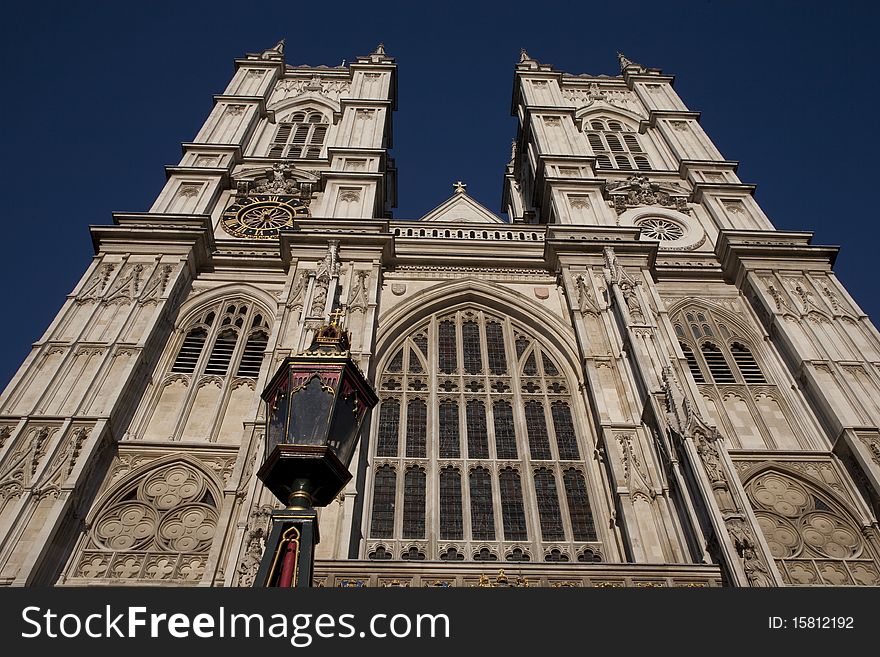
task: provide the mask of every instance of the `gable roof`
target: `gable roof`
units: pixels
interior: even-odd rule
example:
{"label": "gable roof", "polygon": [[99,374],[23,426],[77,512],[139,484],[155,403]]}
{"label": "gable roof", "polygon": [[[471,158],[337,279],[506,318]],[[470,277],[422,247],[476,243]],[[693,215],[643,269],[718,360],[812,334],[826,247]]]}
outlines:
{"label": "gable roof", "polygon": [[419,219],[419,221],[434,222],[493,223],[505,223],[501,218],[479,203],[461,189],[457,191],[448,199]]}

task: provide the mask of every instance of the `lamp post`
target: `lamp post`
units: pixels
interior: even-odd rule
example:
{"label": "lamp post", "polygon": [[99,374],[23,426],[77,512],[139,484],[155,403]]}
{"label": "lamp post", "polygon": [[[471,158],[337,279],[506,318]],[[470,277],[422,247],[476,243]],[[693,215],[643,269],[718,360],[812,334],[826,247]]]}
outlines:
{"label": "lamp post", "polygon": [[316,507],[325,506],[335,498],[352,477],[348,469],[366,412],[377,404],[378,398],[369,383],[350,357],[350,337],[337,323],[341,313],[337,310],[331,323],[321,327],[308,350],[284,360],[260,397],[267,403],[264,461],[257,475],[264,484],[287,508],[272,512],[272,528],[254,585],[258,587],[308,587],[312,585],[314,547],[319,541]]}

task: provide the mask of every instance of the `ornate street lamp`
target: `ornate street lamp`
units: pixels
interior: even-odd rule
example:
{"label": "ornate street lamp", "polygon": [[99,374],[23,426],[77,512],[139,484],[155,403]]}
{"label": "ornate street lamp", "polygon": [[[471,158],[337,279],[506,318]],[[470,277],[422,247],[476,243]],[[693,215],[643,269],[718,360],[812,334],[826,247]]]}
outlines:
{"label": "ornate street lamp", "polygon": [[261,395],[267,404],[266,447],[264,463],[257,474],[261,481],[287,508],[272,512],[272,528],[258,573],[254,581],[254,587],[310,587],[312,583],[314,547],[319,541],[316,507],[327,506],[337,495],[352,477],[348,469],[366,412],[377,404],[378,398],[369,383],[350,357],[350,337],[337,323],[341,313],[336,312],[331,323],[320,328],[311,347],[305,352],[285,359]]}

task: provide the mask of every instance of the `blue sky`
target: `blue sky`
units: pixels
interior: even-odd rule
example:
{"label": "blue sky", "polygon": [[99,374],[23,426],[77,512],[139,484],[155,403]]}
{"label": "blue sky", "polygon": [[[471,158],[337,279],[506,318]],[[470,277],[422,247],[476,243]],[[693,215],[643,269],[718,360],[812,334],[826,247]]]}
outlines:
{"label": "blue sky", "polygon": [[702,125],[727,159],[740,161],[739,177],[758,186],[756,198],[779,229],[816,231],[814,242],[843,246],[835,270],[869,316],[880,317],[880,297],[875,280],[875,202],[878,137],[867,110],[878,100],[874,85],[880,11],[875,3],[754,2],[487,2],[228,2],[87,3],[17,3],[6,6],[0,32],[3,64],[2,145],[4,258],[0,259],[0,279],[7,311],[0,327],[0,387],[5,385],[54,316],[94,254],[87,225],[111,223],[112,211],[146,211],[165,182],[163,166],[178,163],[181,143],[192,139],[233,72],[232,60],[287,38],[287,63],[334,66],[371,52],[381,40],[399,65],[399,108],[394,117],[394,149],[399,171],[398,218],[417,218],[449,196],[453,180],[464,180],[472,197],[499,212],[502,174],[516,126],[510,112],[513,68],[523,47],[537,60],[569,73],[617,74],[617,50],[634,60],[676,76],[675,88],[691,109],[702,112]]}

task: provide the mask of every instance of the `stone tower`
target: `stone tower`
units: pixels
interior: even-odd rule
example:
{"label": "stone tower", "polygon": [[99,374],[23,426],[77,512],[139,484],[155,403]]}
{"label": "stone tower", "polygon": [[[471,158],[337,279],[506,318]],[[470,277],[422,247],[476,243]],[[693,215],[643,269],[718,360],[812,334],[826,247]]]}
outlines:
{"label": "stone tower", "polygon": [[673,78],[619,56],[620,76],[566,75],[523,54],[515,72],[513,108],[519,127],[503,180],[503,219],[471,198],[460,181],[447,201],[417,220],[393,220],[396,172],[389,153],[397,67],[381,46],[346,68],[286,66],[282,44],[237,61],[232,80],[147,213],[114,215],[114,225],[92,227],[96,258],[0,399],[0,584],[68,584],[250,585],[259,562],[273,500],[254,475],[262,456],[263,408],[258,395],[282,358],[302,350],[331,311],[344,308],[356,358],[381,395],[352,466],[356,477],[321,514],[315,583],[325,586],[741,586],[880,584],[880,370],[880,336],[831,271],[836,248],[812,245],[810,233],[776,231],[743,183],[672,88]]}

